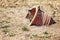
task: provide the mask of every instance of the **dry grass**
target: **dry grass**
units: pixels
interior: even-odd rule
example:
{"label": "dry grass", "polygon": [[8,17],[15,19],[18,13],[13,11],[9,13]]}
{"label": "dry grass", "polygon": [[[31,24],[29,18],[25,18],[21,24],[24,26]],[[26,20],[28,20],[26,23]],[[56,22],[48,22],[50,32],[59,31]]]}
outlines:
{"label": "dry grass", "polygon": [[[5,0],[3,1],[4,0],[0,1],[0,6],[1,4],[0,9],[0,40],[60,40],[60,1],[58,0],[31,0],[33,1],[29,0],[15,0],[17,1],[14,0],[10,1],[12,0],[9,1]],[[27,10],[32,7],[34,6],[38,6],[39,4],[41,6],[41,10],[42,10],[46,13],[47,13],[53,16],[54,19],[57,23],[50,26],[45,27],[47,26],[38,26],[40,27],[34,26],[29,26],[28,24],[30,23],[28,19],[25,18],[26,15],[28,11]],[[32,35],[33,38],[31,38]],[[7,25],[8,25],[8,26],[7,27]],[[3,27],[2,28],[2,26],[3,26]],[[26,26],[27,26],[27,27],[26,28]],[[23,32],[23,30],[24,30],[24,31]],[[28,30],[30,31],[27,31]]]}

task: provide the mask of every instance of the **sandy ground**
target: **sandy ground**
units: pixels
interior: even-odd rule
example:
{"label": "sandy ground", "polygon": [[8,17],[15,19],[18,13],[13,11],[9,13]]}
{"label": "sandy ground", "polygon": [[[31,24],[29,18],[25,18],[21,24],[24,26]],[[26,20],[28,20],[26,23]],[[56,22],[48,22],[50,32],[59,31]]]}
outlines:
{"label": "sandy ground", "polygon": [[[60,40],[60,1],[59,0],[56,1],[56,0],[52,0],[52,1],[51,0],[48,1],[48,0],[43,1],[43,0],[39,1],[39,0],[36,0],[36,1],[33,0],[31,2],[30,0],[23,1],[23,2],[18,0],[18,1],[16,1],[15,3],[13,3],[15,0],[11,2],[11,0],[10,0],[10,2],[5,0],[4,1],[3,0],[0,2],[0,40]],[[37,5],[40,5],[42,10],[43,10],[45,13],[48,13],[51,14],[52,16],[55,16],[55,17],[53,17],[55,21],[57,22],[57,23],[50,26],[30,26],[28,25],[30,23],[28,19],[25,18],[26,14],[28,13],[28,9],[31,8],[32,6],[37,6]],[[28,31],[27,30],[25,31],[21,28],[26,27],[28,29]],[[54,12],[57,12],[53,15]],[[8,26],[7,28],[6,26]],[[50,7],[50,6],[52,6]],[[51,8],[51,7],[53,7]],[[15,5],[16,4],[16,5]],[[57,9],[56,9],[57,8]]]}

